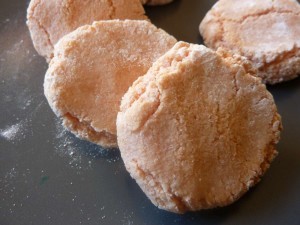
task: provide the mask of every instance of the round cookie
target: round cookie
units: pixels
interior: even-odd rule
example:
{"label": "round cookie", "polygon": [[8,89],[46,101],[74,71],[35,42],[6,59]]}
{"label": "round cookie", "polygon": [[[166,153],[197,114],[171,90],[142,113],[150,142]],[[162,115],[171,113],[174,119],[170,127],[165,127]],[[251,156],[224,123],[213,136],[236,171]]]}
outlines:
{"label": "round cookie", "polygon": [[118,144],[127,170],[154,204],[162,209],[179,213],[228,205],[238,199],[252,186],[258,182],[277,153],[275,147],[279,139],[281,127],[281,120],[276,108],[273,98],[259,78],[253,76],[254,72],[246,60],[236,55],[232,56],[221,50],[215,52],[203,46],[179,42],[169,51],[154,63],[145,76],[139,78],[123,97],[117,119]]}
{"label": "round cookie", "polygon": [[273,84],[292,79],[296,77],[300,74],[300,4],[295,0],[219,0],[207,14],[201,23],[199,28],[202,35],[207,46],[216,49],[219,47],[227,48],[234,52],[246,57],[251,60],[254,66],[258,71],[258,76],[262,78],[263,82]]}
{"label": "round cookie", "polygon": [[140,0],[143,5],[162,5],[167,4],[172,2],[174,0]]}
{"label": "round cookie", "polygon": [[31,1],[27,10],[27,22],[33,42],[35,48],[39,54],[45,57],[47,61],[50,61],[53,55],[54,46],[60,38],[79,27],[83,25],[90,24],[95,21],[101,20],[118,19],[148,19],[144,14],[145,13],[140,0],[87,0],[83,1],[77,0],[31,0]]}
{"label": "round cookie", "polygon": [[149,22],[144,20],[110,20],[106,21],[95,22],[91,25],[85,25],[65,36],[59,41],[55,47],[54,56],[50,63],[49,68],[46,74],[44,84],[44,91],[50,105],[56,115],[62,118],[65,126],[80,138],[86,139],[105,147],[117,147],[116,132],[116,119],[119,108],[121,98],[128,89],[134,80],[146,73],[154,61],[171,48],[177,42],[174,38],[162,30],[157,28]]}

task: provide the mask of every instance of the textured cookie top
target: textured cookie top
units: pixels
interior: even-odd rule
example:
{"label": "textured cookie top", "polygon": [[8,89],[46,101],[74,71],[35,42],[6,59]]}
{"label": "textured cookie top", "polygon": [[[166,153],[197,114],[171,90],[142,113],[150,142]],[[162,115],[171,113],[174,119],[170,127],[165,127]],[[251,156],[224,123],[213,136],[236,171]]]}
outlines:
{"label": "textured cookie top", "polygon": [[146,75],[138,79],[123,97],[120,111],[117,118],[118,143],[126,168],[155,205],[163,209],[178,213],[226,205],[231,203],[237,199],[259,180],[269,166],[270,162],[276,154],[275,145],[279,139],[281,124],[273,98],[259,78],[254,77],[250,65],[245,59],[238,56],[232,56],[220,49],[216,53],[203,46],[180,42],[153,64]]}
{"label": "textured cookie top", "polygon": [[207,14],[200,25],[200,32],[203,36],[206,44],[215,49],[219,47],[227,48],[246,57],[252,61],[258,70],[258,75],[266,82],[271,84],[295,78],[300,72],[300,4],[295,0],[219,0]]}
{"label": "textured cookie top", "polygon": [[133,82],[140,76],[145,74],[155,60],[165,53],[176,43],[175,39],[162,30],[157,28],[149,22],[140,20],[113,20],[109,21],[94,22],[92,25],[87,25],[80,28],[62,38],[55,47],[54,57],[51,61],[45,79],[44,87],[46,96],[50,105],[56,114],[64,119],[65,125],[76,134],[81,137],[107,147],[116,146],[116,118],[120,103],[121,98]]}
{"label": "textured cookie top", "polygon": [[144,10],[141,4],[140,0],[60,0],[31,0],[27,12],[27,22],[35,48],[39,54],[45,57],[49,61],[53,56],[53,52],[54,46],[60,38],[79,27],[83,25],[90,24],[98,20],[121,19],[148,19],[144,14]]}

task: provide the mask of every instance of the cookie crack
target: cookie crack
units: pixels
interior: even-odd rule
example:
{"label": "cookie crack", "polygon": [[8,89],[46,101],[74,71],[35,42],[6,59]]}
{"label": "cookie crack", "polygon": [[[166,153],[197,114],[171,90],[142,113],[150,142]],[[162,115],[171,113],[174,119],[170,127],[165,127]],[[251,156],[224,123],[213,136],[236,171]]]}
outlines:
{"label": "cookie crack", "polygon": [[185,212],[188,208],[189,210],[189,208],[186,203],[186,202],[183,197],[177,195],[172,191],[173,194],[172,194],[170,198],[176,206],[178,211],[178,213],[180,213]]}
{"label": "cookie crack", "polygon": [[224,45],[226,42],[225,40],[224,42],[225,31],[224,27],[225,27],[224,23],[229,22],[231,22],[239,24],[244,24],[247,19],[253,17],[251,18],[259,17],[274,13],[275,14],[289,14],[300,15],[300,13],[297,13],[290,10],[276,10],[276,8],[272,7],[272,8],[264,10],[264,11],[257,13],[249,14],[244,16],[240,19],[233,19],[221,16],[221,14],[216,11],[213,11],[211,12],[214,17],[219,24],[220,24],[221,32],[220,30],[221,36],[221,37],[219,41],[220,42]]}
{"label": "cookie crack", "polygon": [[62,116],[64,125],[70,129],[75,131],[80,137],[98,144],[99,142],[100,144],[104,142],[106,143],[108,147],[113,147],[117,146],[113,143],[116,143],[116,136],[104,130],[100,131],[96,131],[96,130],[91,124],[91,122],[81,120],[70,112],[67,112]]}
{"label": "cookie crack", "polygon": [[72,9],[72,4],[74,4],[74,0],[68,0],[65,2],[62,1],[60,7],[62,8],[62,12],[68,20],[65,21],[69,24],[69,25],[75,29],[76,27],[77,29],[76,23],[76,19],[72,18],[72,12],[71,7]]}
{"label": "cookie crack", "polygon": [[144,84],[141,88],[141,91],[139,93],[133,89],[135,86],[142,85],[143,80],[142,82],[141,80],[138,84],[137,82],[138,81],[136,81],[131,88],[132,88],[134,96],[131,98],[129,103],[127,103],[129,104],[125,106],[127,107],[121,111],[124,111],[132,107],[133,104],[140,99],[141,96],[146,92],[146,88]]}
{"label": "cookie crack", "polygon": [[111,10],[109,14],[109,19],[114,19],[114,18],[116,14],[116,8],[114,4],[114,0],[109,0],[107,1]]}
{"label": "cookie crack", "polygon": [[225,43],[224,38],[225,31],[224,26],[224,21],[226,21],[225,17],[224,20],[221,16],[221,15],[214,11],[212,11],[212,14],[216,20],[217,23],[219,24],[221,29],[219,33],[221,34],[221,36],[219,42],[224,43]]}
{"label": "cookie crack", "polygon": [[35,5],[32,6],[32,11],[31,9],[32,13],[33,14],[34,14],[36,9],[38,5],[40,5],[42,0],[38,0],[40,1],[37,1]]}
{"label": "cookie crack", "polygon": [[236,96],[237,95],[238,95],[240,88],[238,86],[237,79],[237,75],[236,73],[233,77],[233,83],[235,94],[235,96],[230,100],[233,101]]}
{"label": "cookie crack", "polygon": [[252,18],[259,17],[271,14],[292,14],[299,15],[299,14],[292,11],[286,10],[277,10],[273,7],[270,9],[268,9],[264,11],[257,13],[247,15],[243,17],[242,18],[242,19],[237,22],[241,22],[244,23],[248,18]]}
{"label": "cookie crack", "polygon": [[[215,110],[216,120],[216,126],[217,136],[213,141],[213,143],[216,143],[220,138],[222,136],[226,135],[226,132],[228,136],[228,133],[225,131],[227,130],[229,126],[223,128],[222,124],[224,124],[224,118],[226,123],[227,119],[222,112],[220,108],[220,103],[218,102],[216,102]],[[230,97],[228,98],[229,104],[234,103],[237,95],[238,95],[240,89],[238,86],[237,79],[237,75],[236,73],[233,77],[233,86],[234,94]],[[239,144],[234,140],[231,138],[233,142],[237,145]],[[219,156],[218,157],[219,159]]]}
{"label": "cookie crack", "polygon": [[74,2],[73,0],[69,0],[67,1],[64,3],[65,2],[61,2],[61,8],[64,10],[62,10],[65,15],[71,14],[71,10],[70,7],[71,9],[71,4],[75,3]]}
{"label": "cookie crack", "polygon": [[273,60],[269,62],[266,62],[266,60],[264,60],[264,64],[263,67],[259,68],[261,71],[261,69],[265,71],[268,68],[274,65],[278,65],[279,64],[283,61],[287,59],[294,58],[292,57],[299,58],[300,56],[296,53],[300,51],[300,47],[295,43],[292,49],[283,53],[277,55],[277,57]]}
{"label": "cookie crack", "polygon": [[[138,107],[139,110],[143,110],[144,113],[140,116],[134,118],[138,119],[134,123],[132,130],[137,131],[137,132],[144,128],[145,126],[157,112],[161,104],[161,100],[160,99],[161,93],[156,84],[154,80],[154,76],[151,77],[150,81],[147,80],[145,81],[146,77],[145,76],[136,81],[133,85],[129,90],[128,97],[125,97],[126,101],[125,104],[122,99],[121,108],[121,112],[125,113],[125,117],[130,110],[131,112],[132,107]],[[147,84],[144,82],[148,81]]]}
{"label": "cookie crack", "polygon": [[51,40],[50,35],[46,28],[42,25],[38,19],[33,16],[32,15],[32,19],[36,22],[40,29],[44,32],[47,37],[47,41],[49,45],[53,48],[54,48],[54,46]]}
{"label": "cookie crack", "polygon": [[[275,135],[273,135],[278,137],[276,138],[275,138],[271,141],[270,145],[266,147],[265,151],[265,155],[264,160],[260,165],[260,172],[257,177],[260,178],[266,171],[269,167],[272,161],[278,154],[275,147],[276,143],[278,143],[279,139],[279,135],[277,135],[278,131],[276,132],[275,130]],[[275,118],[279,115],[277,115],[273,118]],[[278,119],[275,119],[275,123],[277,120]],[[280,125],[280,130],[282,129]]]}
{"label": "cookie crack", "polygon": [[257,12],[250,14],[245,15],[243,16],[239,19],[234,19],[226,17],[221,16],[221,14],[215,10],[216,11],[212,11],[212,13],[217,19],[217,20],[221,22],[222,21],[229,22],[242,23],[249,18],[254,17],[259,17],[274,13],[277,14],[289,14],[300,15],[300,13],[297,13],[293,11],[289,10],[280,10],[276,9],[274,6],[270,8],[262,11],[261,12]]}
{"label": "cookie crack", "polygon": [[[147,187],[151,187],[150,194],[151,192],[150,196],[153,197],[156,202],[158,207],[168,208],[168,207],[163,199],[164,197],[166,200],[170,200],[176,205],[177,211],[175,212],[181,213],[186,211],[189,207],[188,207],[184,198],[176,194],[173,190],[169,189],[165,190],[161,184],[157,179],[157,177],[152,174],[152,173],[141,168],[138,163],[137,160],[133,159],[132,162],[135,166],[135,168],[138,172],[144,182],[145,182]],[[162,195],[163,193],[163,197],[157,197]]]}
{"label": "cookie crack", "polygon": [[150,122],[151,118],[154,117],[155,113],[156,114],[160,107],[161,103],[161,92],[159,88],[158,87],[159,86],[156,86],[157,88],[158,96],[156,96],[157,101],[153,103],[155,106],[155,108],[144,118],[144,122],[143,123],[140,127],[139,130],[142,129],[143,129],[148,122]]}
{"label": "cookie crack", "polygon": [[[268,146],[264,149],[264,159],[260,165],[259,166],[259,171],[254,171],[256,174],[256,176],[252,177],[251,181],[253,181],[251,183],[247,184],[248,189],[249,188],[253,186],[261,180],[261,178],[270,166],[271,163],[273,159],[277,156],[278,152],[276,151],[276,147],[275,147],[278,142],[280,138],[280,132],[282,129],[282,125],[280,121],[280,116],[277,112],[273,117],[273,121],[269,124],[272,125],[272,139]],[[263,98],[258,101],[258,103],[263,100],[266,98]]]}
{"label": "cookie crack", "polygon": [[219,135],[215,138],[219,139],[222,135],[223,136],[225,132],[224,131],[222,128],[222,118],[223,116],[221,115],[220,104],[219,102],[216,102],[215,112],[216,116],[216,121],[217,135]]}
{"label": "cookie crack", "polygon": [[47,42],[53,49],[54,47],[54,46],[51,40],[49,32],[47,30],[38,19],[38,18],[35,17],[35,12],[37,7],[41,4],[41,0],[36,3],[36,4],[32,6],[32,13],[28,16],[27,20],[32,19],[38,26],[46,36],[47,38]]}
{"label": "cookie crack", "polygon": [[133,159],[132,162],[135,166],[135,168],[138,172],[142,179],[146,184],[149,188],[149,185],[151,188],[151,192],[153,192],[149,195],[152,196],[155,200],[158,205],[156,206],[165,206],[164,201],[160,198],[158,197],[161,193],[165,195],[166,199],[167,197],[167,195],[163,189],[163,188],[159,182],[157,181],[156,177],[151,174],[151,173],[144,170],[140,167],[137,161],[138,160]]}

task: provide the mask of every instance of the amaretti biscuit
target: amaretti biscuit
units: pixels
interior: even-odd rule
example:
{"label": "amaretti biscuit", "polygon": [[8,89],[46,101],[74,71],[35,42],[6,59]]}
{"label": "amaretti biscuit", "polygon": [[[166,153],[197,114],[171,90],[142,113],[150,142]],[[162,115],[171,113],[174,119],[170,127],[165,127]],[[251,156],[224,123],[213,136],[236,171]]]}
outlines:
{"label": "amaretti biscuit", "polygon": [[98,20],[121,19],[147,19],[142,5],[140,0],[75,0],[31,0],[27,12],[27,24],[29,28],[32,40],[35,48],[39,54],[45,57],[48,62],[53,56],[53,52],[54,46],[60,38],[79,27],[83,25],[90,24]]}
{"label": "amaretti biscuit", "polygon": [[154,63],[145,76],[141,77],[134,83],[123,97],[117,119],[118,144],[127,170],[154,204],[162,209],[179,213],[228,205],[242,196],[247,190],[258,182],[269,166],[276,153],[275,146],[279,139],[281,127],[281,120],[276,108],[273,98],[259,78],[253,76],[255,71],[245,59],[236,55],[231,55],[222,50],[215,52],[203,46],[179,42],[169,51]]}
{"label": "amaretti biscuit", "polygon": [[253,62],[254,67],[258,70],[258,76],[262,78],[265,83],[273,84],[295,78],[300,74],[300,4],[295,0],[219,0],[207,14],[200,25],[200,31],[207,46],[215,49],[222,47],[229,49],[234,52],[246,57]]}
{"label": "amaretti biscuit", "polygon": [[111,20],[105,21],[95,22],[91,25],[81,27],[62,38],[55,47],[54,56],[50,63],[49,68],[46,74],[44,84],[44,91],[49,103],[51,107],[58,117],[62,118],[64,124],[68,129],[81,138],[89,140],[105,147],[117,147],[116,132],[116,119],[119,108],[121,98],[131,85],[139,76],[144,75],[156,59],[157,59],[167,51],[176,43],[176,39],[162,30],[157,28],[149,22],[144,20]]}

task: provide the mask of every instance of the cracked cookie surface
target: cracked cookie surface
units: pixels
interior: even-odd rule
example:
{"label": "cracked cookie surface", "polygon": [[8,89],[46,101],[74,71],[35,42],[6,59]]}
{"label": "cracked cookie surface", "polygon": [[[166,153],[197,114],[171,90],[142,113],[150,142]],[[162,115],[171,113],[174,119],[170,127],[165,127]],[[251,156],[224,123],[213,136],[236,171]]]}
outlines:
{"label": "cracked cookie surface", "polygon": [[49,68],[46,74],[44,84],[44,91],[50,105],[56,115],[62,118],[64,124],[68,129],[81,138],[89,140],[105,147],[117,147],[116,132],[116,118],[120,103],[121,98],[130,86],[139,76],[144,75],[151,66],[153,62],[167,51],[176,43],[176,39],[162,30],[157,28],[149,22],[144,20],[111,20],[105,21],[95,22],[91,25],[81,27],[62,38],[55,47],[54,56],[50,63]]}
{"label": "cracked cookie surface", "polygon": [[27,22],[33,42],[34,46],[38,53],[44,57],[45,57],[48,62],[53,56],[54,46],[60,38],[79,27],[83,25],[90,24],[96,21],[114,19],[147,19],[143,8],[139,0],[87,0],[83,1],[77,0],[63,0],[59,1],[55,0],[31,0],[31,1],[27,10]]}
{"label": "cracked cookie surface", "polygon": [[179,42],[169,51],[155,62],[146,75],[136,80],[123,97],[117,119],[118,144],[127,170],[154,204],[162,209],[179,213],[228,205],[242,196],[249,188],[257,183],[268,168],[270,163],[277,153],[274,147],[279,139],[281,127],[281,120],[276,108],[272,95],[267,91],[265,85],[261,83],[261,79],[254,76],[255,72],[248,61],[238,55],[231,55],[221,49],[215,52],[203,46]]}
{"label": "cracked cookie surface", "polygon": [[234,52],[246,57],[252,62],[254,67],[258,70],[258,76],[262,78],[263,82],[273,84],[293,79],[297,77],[300,73],[300,4],[295,0],[219,0],[207,14],[201,23],[199,29],[207,46],[216,49],[219,47],[227,48]]}

